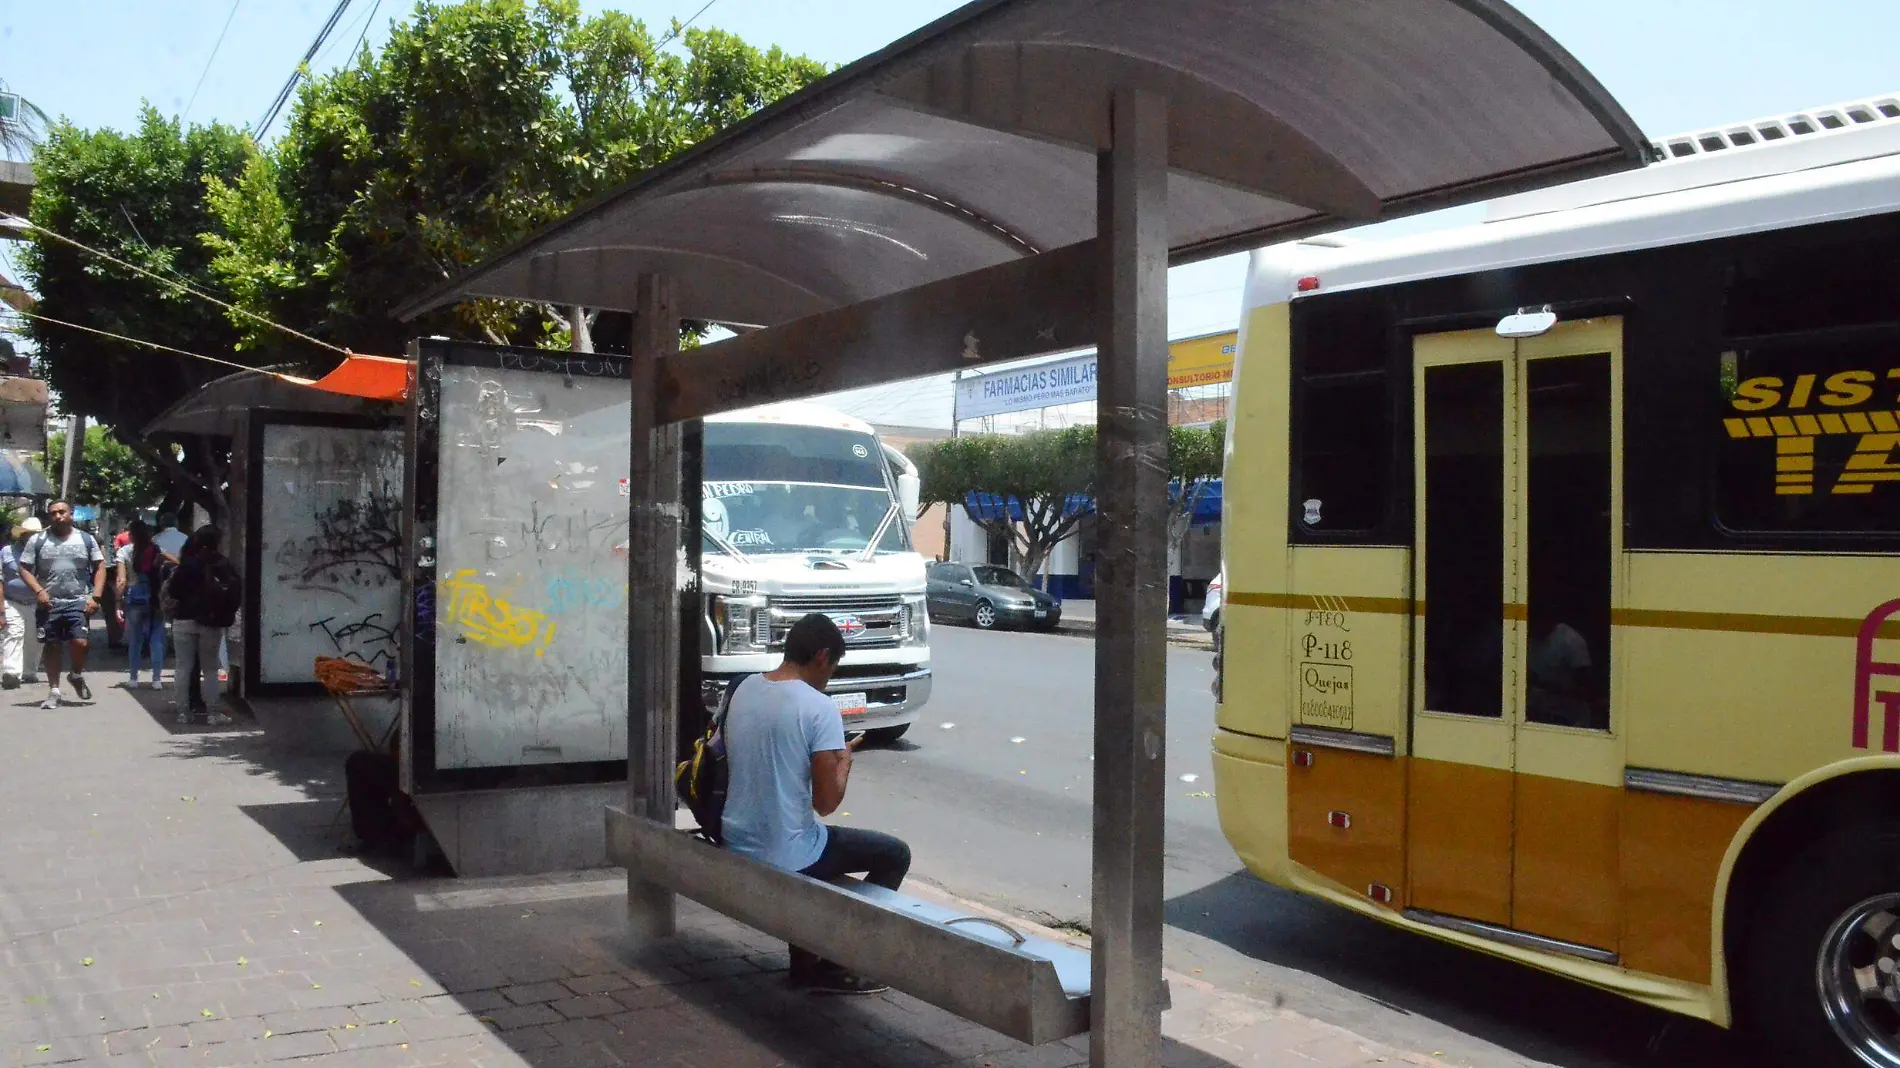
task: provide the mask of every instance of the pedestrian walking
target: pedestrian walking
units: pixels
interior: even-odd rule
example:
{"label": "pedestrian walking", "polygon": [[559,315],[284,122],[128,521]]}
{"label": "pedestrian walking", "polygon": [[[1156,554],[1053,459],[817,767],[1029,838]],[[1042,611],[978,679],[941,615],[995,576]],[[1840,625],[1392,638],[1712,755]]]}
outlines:
{"label": "pedestrian walking", "polygon": [[20,575],[19,556],[27,540],[42,531],[43,525],[37,517],[29,516],[11,529],[12,540],[0,549],[0,578],[4,578],[4,631],[0,633],[0,689],[16,689],[23,683],[37,683],[41,657],[41,649],[36,627],[31,625],[37,600]]}
{"label": "pedestrian walking", "polygon": [[90,616],[98,610],[105,579],[105,557],[93,535],[74,528],[71,504],[57,500],[49,507],[50,528],[29,537],[20,556],[20,575],[36,597],[35,620],[50,691],[40,707],[58,709],[62,699],[58,678],[63,662],[70,660],[71,669],[66,678],[79,700],[91,700],[91,692],[84,675],[89,648]]}
{"label": "pedestrian walking", "polygon": [[158,591],[170,566],[154,541],[150,527],[136,519],[129,529],[130,539],[118,552],[115,588],[124,612],[124,625],[128,647],[129,689],[137,689],[142,662],[149,659],[150,669],[149,690],[162,689],[162,669],[166,643],[166,625],[158,606]]}
{"label": "pedestrian walking", "polygon": [[[116,651],[124,649],[125,643],[123,602],[109,573],[100,608],[105,624],[109,648]],[[107,542],[111,554],[107,559],[107,566],[110,573],[119,550],[128,540],[127,531],[115,529]]]}
{"label": "pedestrian walking", "polygon": [[181,703],[176,721],[189,724],[194,716],[202,714],[214,725],[229,724],[231,718],[219,709],[219,674],[217,663],[222,642],[243,604],[241,578],[221,550],[221,531],[208,524],[193,533],[179,555],[179,562],[160,595],[170,603],[173,621],[173,635],[177,653],[176,678],[182,680],[201,670],[202,705],[195,705],[187,699]]}
{"label": "pedestrian walking", "polygon": [[188,539],[187,535],[178,528],[176,515],[168,512],[160,514],[157,521],[158,529],[153,536],[153,540],[163,554],[171,558],[173,564],[178,563]]}

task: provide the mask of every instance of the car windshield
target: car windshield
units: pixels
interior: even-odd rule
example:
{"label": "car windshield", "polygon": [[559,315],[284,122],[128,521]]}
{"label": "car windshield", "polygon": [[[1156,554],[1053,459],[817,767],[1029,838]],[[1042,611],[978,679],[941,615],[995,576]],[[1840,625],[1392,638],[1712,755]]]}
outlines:
{"label": "car windshield", "polygon": [[877,551],[899,552],[907,550],[903,523],[896,517],[884,522],[895,501],[886,480],[883,456],[875,436],[848,429],[781,424],[709,421],[704,428],[702,503],[704,527],[710,548],[721,550],[722,543],[747,554],[820,551],[861,552],[882,526]]}
{"label": "car windshield", "polygon": [[1009,569],[995,566],[975,567],[976,580],[984,585],[1025,589],[1031,588],[1022,578]]}

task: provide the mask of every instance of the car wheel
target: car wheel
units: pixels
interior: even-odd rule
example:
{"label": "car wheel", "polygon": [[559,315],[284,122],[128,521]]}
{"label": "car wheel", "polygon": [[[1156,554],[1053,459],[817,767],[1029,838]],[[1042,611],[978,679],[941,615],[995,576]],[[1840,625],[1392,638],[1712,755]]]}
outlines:
{"label": "car wheel", "polygon": [[866,731],[866,742],[876,746],[886,746],[894,743],[904,736],[909,728],[909,724],[897,725],[899,726],[871,729]]}
{"label": "car wheel", "polygon": [[1796,858],[1772,882],[1750,920],[1743,980],[1752,1024],[1794,1064],[1842,1068],[1900,1064],[1900,908],[1900,825],[1877,824],[1830,837]]}
{"label": "car wheel", "polygon": [[994,606],[987,600],[982,600],[977,603],[973,615],[973,621],[978,628],[987,630],[995,628],[998,622],[998,617]]}

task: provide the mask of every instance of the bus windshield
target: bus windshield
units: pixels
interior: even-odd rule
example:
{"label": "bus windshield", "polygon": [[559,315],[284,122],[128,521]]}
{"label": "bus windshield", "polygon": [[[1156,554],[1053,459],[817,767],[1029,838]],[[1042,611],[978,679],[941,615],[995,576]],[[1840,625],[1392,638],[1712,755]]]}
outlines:
{"label": "bus windshield", "polygon": [[906,551],[903,524],[892,514],[895,502],[887,482],[881,450],[874,436],[844,429],[768,424],[707,422],[704,433],[703,520],[708,546],[716,551],[731,549],[748,554],[821,551],[845,553],[865,551],[875,536],[878,552]]}

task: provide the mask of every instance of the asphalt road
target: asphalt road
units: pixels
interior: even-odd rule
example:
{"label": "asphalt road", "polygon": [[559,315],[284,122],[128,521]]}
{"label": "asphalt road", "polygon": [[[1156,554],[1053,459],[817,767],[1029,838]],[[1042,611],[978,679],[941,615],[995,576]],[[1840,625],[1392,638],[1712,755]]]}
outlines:
{"label": "asphalt road", "polygon": [[[1508,963],[1392,929],[1329,905],[1269,886],[1245,872],[1219,831],[1208,753],[1213,721],[1210,656],[1204,651],[1172,648],[1169,658],[1166,954],[1169,967],[1395,1045],[1466,1066],[1553,1064],[1571,1068],[1754,1066],[1746,1044],[1726,1033]],[[1064,635],[990,633],[939,625],[933,632],[934,693],[922,719],[896,747],[860,753],[841,822],[892,831],[912,843],[915,875],[956,894],[1055,925],[1086,927],[1089,908],[1093,641]]]}

